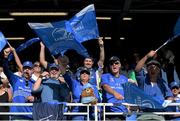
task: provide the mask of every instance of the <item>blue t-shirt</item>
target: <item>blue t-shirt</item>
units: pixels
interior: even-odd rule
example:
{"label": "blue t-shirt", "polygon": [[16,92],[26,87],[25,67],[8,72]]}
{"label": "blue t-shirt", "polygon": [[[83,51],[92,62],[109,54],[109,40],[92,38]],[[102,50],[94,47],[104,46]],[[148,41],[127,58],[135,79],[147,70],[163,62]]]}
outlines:
{"label": "blue t-shirt", "polygon": [[[118,77],[113,76],[111,73],[107,73],[102,75],[102,80],[101,85],[102,87],[105,83],[106,84],[112,88],[114,90],[123,96],[124,96],[124,92],[122,84],[126,83],[127,81],[128,83],[128,78],[123,75],[121,75]],[[114,97],[115,96],[109,93],[104,90],[103,91],[103,96],[102,94],[103,100],[103,102],[106,103],[122,103],[126,101],[123,100],[119,100]],[[126,112],[127,110],[125,106],[121,105],[122,106],[113,106],[111,107],[107,106],[107,110],[114,112]]]}
{"label": "blue t-shirt", "polygon": [[[73,102],[78,103],[80,103],[81,99],[81,94],[83,90],[83,86],[85,86],[78,80],[67,79],[66,82],[67,82],[69,86],[71,91],[72,91],[72,94]],[[96,86],[91,84],[93,86],[94,92],[95,95],[98,100],[98,102],[101,102],[101,100],[99,96],[97,87]],[[82,110],[81,109],[80,107],[74,107],[72,111],[74,112],[78,112]]]}
{"label": "blue t-shirt", "polygon": [[33,95],[34,94],[38,94],[39,93],[41,98],[41,102],[49,102],[53,103],[62,102],[66,102],[66,97],[70,94],[69,89],[65,83],[60,83],[60,81],[55,79],[49,78],[45,79],[43,79],[41,84],[39,88],[36,90],[32,90]]}

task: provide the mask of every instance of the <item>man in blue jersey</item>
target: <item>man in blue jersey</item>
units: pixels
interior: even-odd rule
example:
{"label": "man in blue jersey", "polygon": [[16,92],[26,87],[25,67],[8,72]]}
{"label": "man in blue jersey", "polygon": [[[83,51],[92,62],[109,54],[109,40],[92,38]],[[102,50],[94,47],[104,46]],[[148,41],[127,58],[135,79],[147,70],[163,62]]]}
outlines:
{"label": "man in blue jersey", "polygon": [[[120,59],[116,56],[112,56],[109,60],[109,65],[110,73],[107,73],[102,75],[102,80],[101,85],[103,89],[103,102],[106,103],[120,103],[118,104],[125,102],[124,99],[124,93],[123,89],[122,84],[128,82],[128,78],[121,74],[120,71],[121,66]],[[121,105],[117,106],[111,106],[113,107],[108,106],[106,110],[108,112],[127,112],[127,108],[125,106]],[[114,116],[108,116],[105,118],[112,120],[124,120],[125,118],[125,117],[117,115],[116,116],[112,115]]]}
{"label": "man in blue jersey", "polygon": [[[161,78],[160,73],[161,66],[159,62],[156,60],[152,58],[155,57],[156,53],[156,51],[152,50],[144,56],[137,64],[135,68],[138,85],[146,94],[150,96],[155,100],[161,104],[163,104],[164,100],[173,100],[173,96],[171,91],[166,82]],[[145,74],[143,68],[146,63],[147,74],[146,72]],[[168,109],[168,111],[171,111],[171,107],[170,107],[166,109]],[[148,108],[146,111],[150,111]],[[140,119],[141,119],[141,117],[137,118]],[[153,121],[153,117],[152,115],[152,119]],[[142,116],[144,119],[143,115]]]}
{"label": "man in blue jersey", "polygon": [[[145,93],[152,97],[157,101],[160,103],[163,103],[165,99],[172,99],[173,96],[171,91],[166,82],[161,78],[160,73],[161,66],[159,62],[156,60],[151,58],[155,56],[156,52],[152,50],[141,59],[137,64],[135,69],[138,82],[138,86],[142,89],[143,89]],[[147,73],[144,73],[143,69],[142,71],[142,66],[143,68],[146,62],[146,65]]]}
{"label": "man in blue jersey", "polygon": [[[8,78],[11,85],[12,85],[13,91],[13,100],[11,100],[15,103],[21,103],[32,102],[34,101],[34,97],[31,94],[31,90],[33,85],[35,81],[32,78],[31,80],[31,76],[33,72],[33,66],[32,62],[28,61],[25,61],[23,64],[23,72],[22,77],[16,75],[11,71],[8,68],[8,55],[13,51],[9,48],[6,48],[4,51],[4,59],[3,64],[4,72]],[[24,106],[12,106],[10,109],[11,112],[32,112],[32,107]],[[32,119],[32,115],[15,115],[11,117],[13,120],[28,119]]]}

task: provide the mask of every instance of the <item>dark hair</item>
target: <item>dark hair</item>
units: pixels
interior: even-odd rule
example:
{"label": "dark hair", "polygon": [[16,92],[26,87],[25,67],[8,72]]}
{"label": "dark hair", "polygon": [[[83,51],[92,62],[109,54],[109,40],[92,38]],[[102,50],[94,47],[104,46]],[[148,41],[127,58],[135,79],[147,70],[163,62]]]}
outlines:
{"label": "dark hair", "polygon": [[87,57],[83,59],[85,60],[86,59],[91,59],[94,63],[94,58],[90,56]]}

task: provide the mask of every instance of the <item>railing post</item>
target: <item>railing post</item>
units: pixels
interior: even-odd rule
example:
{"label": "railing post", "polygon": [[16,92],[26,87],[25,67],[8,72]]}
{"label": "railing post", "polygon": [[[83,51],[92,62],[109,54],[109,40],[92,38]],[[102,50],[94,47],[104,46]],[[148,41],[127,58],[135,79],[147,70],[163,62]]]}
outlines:
{"label": "railing post", "polygon": [[89,116],[89,105],[87,105],[87,121],[90,121]]}
{"label": "railing post", "polygon": [[103,120],[105,121],[106,117],[106,113],[105,115],[106,111],[105,104],[103,104]]}
{"label": "railing post", "polygon": [[97,105],[94,105],[95,117],[95,121],[98,121],[98,109]]}

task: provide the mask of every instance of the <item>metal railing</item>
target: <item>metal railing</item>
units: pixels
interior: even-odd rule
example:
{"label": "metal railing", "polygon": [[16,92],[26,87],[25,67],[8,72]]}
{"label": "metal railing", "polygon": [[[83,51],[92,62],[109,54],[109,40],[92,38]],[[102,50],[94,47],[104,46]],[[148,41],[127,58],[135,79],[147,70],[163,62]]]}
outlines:
{"label": "metal railing", "polygon": [[[102,109],[103,117],[103,121],[105,121],[106,117],[106,115],[125,115],[128,113],[120,112],[106,112],[106,106],[114,106],[118,104],[108,103],[98,103],[95,105],[88,104],[76,103],[65,103],[66,105],[64,106],[86,106],[87,108],[87,112],[64,112],[64,115],[86,115],[87,117],[87,121],[91,120],[89,118],[89,108],[90,106],[94,106],[95,120],[96,121],[98,121],[98,106],[100,107],[104,107]],[[3,106],[33,106],[33,103],[0,103],[0,107]],[[0,115],[32,115],[32,112],[0,112]],[[180,114],[180,112],[152,112],[153,114],[162,115],[173,115]],[[167,105],[169,106],[180,106],[180,103],[171,103],[169,104]],[[143,113],[141,112],[137,112],[137,116],[138,115],[144,114],[144,111]],[[137,106],[135,105],[129,105],[132,106]],[[124,105],[127,105],[125,104],[121,103]]]}

